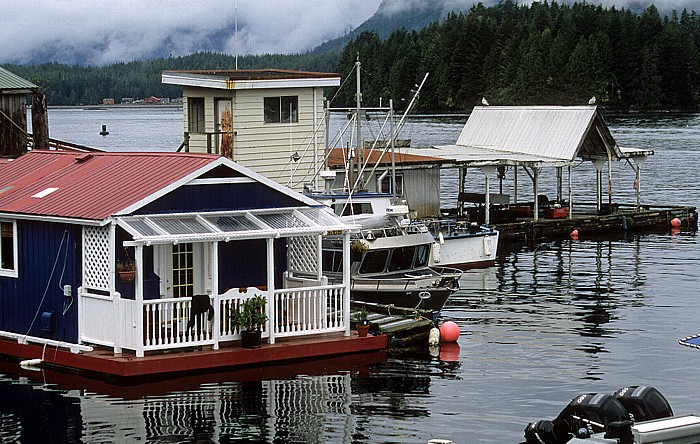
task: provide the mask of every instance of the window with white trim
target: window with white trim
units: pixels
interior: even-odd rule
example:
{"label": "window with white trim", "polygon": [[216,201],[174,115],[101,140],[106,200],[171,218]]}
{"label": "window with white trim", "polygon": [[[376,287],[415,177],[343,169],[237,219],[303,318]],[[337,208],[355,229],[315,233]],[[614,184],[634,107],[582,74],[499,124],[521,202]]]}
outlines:
{"label": "window with white trim", "polygon": [[0,220],[0,276],[18,277],[18,257],[17,226],[15,221]]}
{"label": "window with white trim", "polygon": [[264,123],[294,123],[298,122],[298,96],[283,96],[279,97],[264,97]]}

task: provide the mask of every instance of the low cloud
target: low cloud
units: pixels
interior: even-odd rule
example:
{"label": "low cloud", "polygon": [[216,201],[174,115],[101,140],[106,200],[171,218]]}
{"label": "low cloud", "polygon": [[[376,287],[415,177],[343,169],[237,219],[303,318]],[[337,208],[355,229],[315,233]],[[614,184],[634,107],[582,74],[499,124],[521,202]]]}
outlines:
{"label": "low cloud", "polygon": [[[22,0],[4,0],[0,20],[0,63],[39,63],[49,61],[72,64],[101,65],[117,62],[172,55],[177,56],[199,51],[210,51],[245,54],[306,52],[326,40],[341,36],[373,15],[381,0],[308,0],[302,3],[294,0],[214,0],[202,3],[185,0],[154,0],[147,2],[139,0],[33,0],[30,6]],[[238,38],[235,32],[236,16],[238,24]]]}

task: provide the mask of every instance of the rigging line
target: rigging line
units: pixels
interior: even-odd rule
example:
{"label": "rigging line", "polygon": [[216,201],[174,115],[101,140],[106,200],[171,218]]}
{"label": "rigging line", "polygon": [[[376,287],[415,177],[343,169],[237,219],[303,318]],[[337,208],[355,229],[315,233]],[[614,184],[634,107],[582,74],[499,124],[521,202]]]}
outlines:
{"label": "rigging line", "polygon": [[353,64],[353,67],[341,84],[336,91],[333,97],[328,102],[330,108],[330,105],[337,96],[356,68],[356,64]]}

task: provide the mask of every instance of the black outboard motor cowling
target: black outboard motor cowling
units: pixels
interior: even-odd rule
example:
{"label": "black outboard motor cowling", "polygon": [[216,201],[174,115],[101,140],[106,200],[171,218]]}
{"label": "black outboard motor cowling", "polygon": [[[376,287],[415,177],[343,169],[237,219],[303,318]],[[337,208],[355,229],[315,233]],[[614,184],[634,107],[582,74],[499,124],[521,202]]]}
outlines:
{"label": "black outboard motor cowling", "polygon": [[565,444],[574,437],[583,437],[591,431],[595,433],[607,431],[609,423],[614,422],[626,421],[629,417],[623,405],[610,394],[581,394],[572,400],[566,408],[552,421],[541,421],[529,424],[525,431],[526,443]]}
{"label": "black outboard motor cowling", "polygon": [[636,422],[645,421],[674,416],[670,405],[663,395],[653,387],[645,386],[629,386],[616,391],[613,396],[623,405],[627,412],[631,415],[631,419]]}

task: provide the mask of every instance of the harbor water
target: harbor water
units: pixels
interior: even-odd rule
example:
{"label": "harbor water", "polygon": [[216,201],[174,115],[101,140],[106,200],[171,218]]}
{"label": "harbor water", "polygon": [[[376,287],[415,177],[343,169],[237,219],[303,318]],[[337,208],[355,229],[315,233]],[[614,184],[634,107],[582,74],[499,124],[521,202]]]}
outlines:
{"label": "harbor water", "polygon": [[[590,236],[537,243],[515,242],[501,245],[495,267],[465,272],[460,289],[448,302],[442,316],[459,324],[461,335],[457,344],[410,355],[374,355],[316,361],[304,364],[179,377],[170,380],[122,386],[87,377],[46,370],[28,371],[11,362],[0,361],[0,442],[129,442],[424,443],[436,437],[459,443],[519,443],[528,422],[554,418],[576,394],[593,392],[610,393],[626,385],[653,385],[667,398],[676,414],[700,413],[700,381],[697,376],[700,351],[678,345],[678,339],[700,332],[700,256],[696,232],[669,228],[655,232]],[[614,137],[623,146],[653,149],[656,153],[644,164],[641,185],[644,204],[699,205],[700,114],[665,115],[605,115]],[[182,140],[182,110],[178,108],[133,108],[101,109],[64,108],[48,111],[52,138],[112,150],[175,150]],[[447,144],[455,142],[467,116],[418,116],[410,119],[402,135],[418,146]],[[614,189],[633,203],[633,172],[622,162],[614,167]],[[582,199],[591,194],[592,167],[589,162],[573,168],[572,187]],[[554,173],[544,172],[541,187],[551,193]],[[443,199],[448,202],[456,192],[448,176]],[[481,186],[484,177],[471,172],[467,175]],[[101,125],[107,125],[108,137],[99,136]]]}

